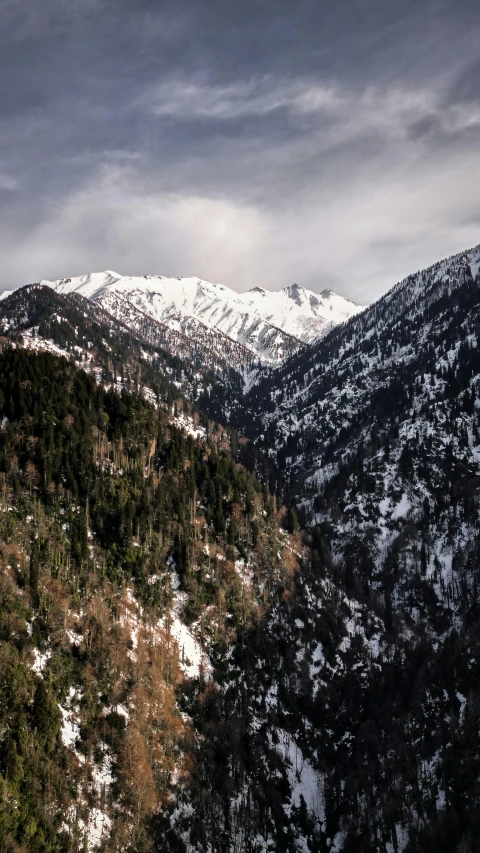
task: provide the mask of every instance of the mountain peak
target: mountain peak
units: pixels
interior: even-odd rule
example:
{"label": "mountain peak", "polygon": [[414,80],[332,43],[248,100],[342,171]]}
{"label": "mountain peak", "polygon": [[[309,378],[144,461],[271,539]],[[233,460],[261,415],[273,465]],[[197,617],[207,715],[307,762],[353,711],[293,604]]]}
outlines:
{"label": "mountain peak", "polygon": [[281,292],[285,294],[287,297],[300,303],[301,297],[306,297],[308,292],[302,286],[295,282],[293,284],[283,288]]}

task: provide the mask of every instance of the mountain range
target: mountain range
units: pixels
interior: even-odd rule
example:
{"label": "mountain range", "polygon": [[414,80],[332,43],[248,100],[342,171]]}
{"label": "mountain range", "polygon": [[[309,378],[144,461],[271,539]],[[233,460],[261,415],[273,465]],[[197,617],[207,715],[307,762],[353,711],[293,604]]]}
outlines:
{"label": "mountain range", "polygon": [[275,294],[257,289],[241,295],[197,279],[125,278],[109,272],[25,286],[0,303],[0,593],[0,740],[0,841],[6,851],[166,851],[170,853],[452,853],[480,852],[480,282],[480,245],[407,277],[373,305],[362,309],[328,291],[316,296],[295,285]]}
{"label": "mountain range", "polygon": [[120,320],[129,312],[130,323],[139,322],[143,316],[195,341],[206,335],[215,336],[222,342],[226,340],[239,344],[258,361],[270,363],[280,361],[300,348],[302,344],[313,342],[335,325],[346,320],[363,309],[328,289],[318,295],[296,284],[279,291],[270,291],[257,287],[245,293],[237,293],[220,284],[213,284],[197,278],[171,278],[147,275],[142,277],[122,276],[110,270],[57,281],[40,281],[63,294],[76,293],[98,303]]}

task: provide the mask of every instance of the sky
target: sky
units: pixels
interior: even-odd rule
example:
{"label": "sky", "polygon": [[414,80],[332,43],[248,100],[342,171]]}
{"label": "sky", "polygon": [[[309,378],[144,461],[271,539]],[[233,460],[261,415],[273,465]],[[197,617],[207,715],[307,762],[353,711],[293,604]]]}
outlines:
{"label": "sky", "polygon": [[242,291],[257,286],[279,289],[295,282],[320,293],[326,286],[363,305],[371,302],[408,274],[480,242],[480,8],[477,0],[249,0],[1,0],[0,13],[0,290],[11,289],[29,282],[109,269],[125,274],[195,275]]}

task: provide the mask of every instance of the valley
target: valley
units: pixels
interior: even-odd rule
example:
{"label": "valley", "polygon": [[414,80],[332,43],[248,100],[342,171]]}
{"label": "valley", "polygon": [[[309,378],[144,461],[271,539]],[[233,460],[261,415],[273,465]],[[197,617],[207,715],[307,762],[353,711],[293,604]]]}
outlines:
{"label": "valley", "polygon": [[171,853],[363,853],[478,851],[480,790],[479,608],[480,418],[480,247],[476,247],[406,278],[370,307],[361,310],[329,292],[317,296],[295,287],[274,294],[259,290],[234,295],[198,279],[126,278],[109,273],[25,286],[0,301],[1,660],[0,722],[2,729],[0,840],[5,851],[167,851]]}

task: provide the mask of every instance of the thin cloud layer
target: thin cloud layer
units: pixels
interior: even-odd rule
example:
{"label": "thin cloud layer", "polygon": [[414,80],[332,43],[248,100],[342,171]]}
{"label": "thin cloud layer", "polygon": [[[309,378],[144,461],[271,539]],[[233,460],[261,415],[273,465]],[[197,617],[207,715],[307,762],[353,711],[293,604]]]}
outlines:
{"label": "thin cloud layer", "polygon": [[441,87],[423,87],[409,88],[396,85],[388,87],[372,84],[360,91],[347,89],[343,86],[306,80],[276,80],[269,77],[235,82],[227,86],[211,84],[206,81],[172,79],[163,82],[143,96],[140,103],[154,115],[187,122],[196,120],[235,121],[249,117],[263,117],[282,111],[290,115],[293,121],[306,117],[316,118],[321,128],[324,123],[336,125],[338,141],[352,134],[359,135],[374,131],[403,136],[408,134],[410,128],[423,121],[434,121],[445,133],[456,133],[466,129],[480,126],[480,101],[449,104]]}
{"label": "thin cloud layer", "polygon": [[[350,174],[320,195],[313,186],[296,200],[296,205],[281,204],[275,209],[259,209],[241,201],[163,192],[149,184],[132,165],[99,170],[87,185],[51,206],[43,221],[18,244],[12,260],[11,276],[23,272],[22,282],[77,274],[93,269],[113,268],[128,275],[160,272],[171,275],[198,275],[203,278],[235,284],[240,291],[259,284],[274,289],[298,279],[298,269],[303,270],[303,284],[316,290],[328,286],[365,305],[406,274],[478,241],[480,210],[476,188],[480,173],[477,157],[461,151],[458,157],[425,165],[421,159],[395,165],[387,179],[385,166],[378,177],[373,169],[353,180]],[[6,229],[3,234],[2,256],[8,260],[13,236]],[[463,211],[461,220],[452,227],[451,206]],[[90,263],[85,265],[85,249],[88,245]]]}

